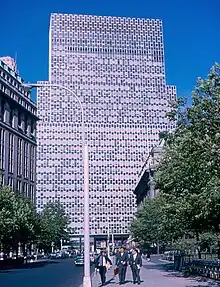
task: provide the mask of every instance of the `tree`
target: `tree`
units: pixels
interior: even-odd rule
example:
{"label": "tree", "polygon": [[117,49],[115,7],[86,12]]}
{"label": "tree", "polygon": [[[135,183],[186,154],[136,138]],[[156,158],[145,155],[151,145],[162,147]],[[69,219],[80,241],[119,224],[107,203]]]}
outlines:
{"label": "tree", "polygon": [[198,79],[198,82],[193,93],[192,103],[192,107],[187,107],[183,100],[173,104],[174,109],[169,115],[170,119],[177,119],[177,127],[175,132],[170,136],[168,149],[159,167],[157,175],[157,186],[163,194],[169,195],[175,198],[176,202],[183,202],[179,206],[180,212],[188,222],[187,228],[195,234],[198,242],[200,241],[200,235],[204,232],[211,230],[216,232],[219,244],[219,258],[220,256],[220,208],[219,210],[220,198],[219,182],[220,178],[220,125],[220,66],[216,64],[212,69],[206,80]]}
{"label": "tree", "polygon": [[33,243],[37,235],[37,215],[36,210],[32,202],[22,196],[16,196],[15,206],[14,207],[16,220],[17,224],[17,228],[12,229],[11,234],[13,245],[16,251],[18,251],[18,244],[21,243],[24,249],[25,244],[29,244]]}
{"label": "tree", "polygon": [[10,188],[0,188],[0,243],[3,245],[5,253],[7,253],[12,250],[18,255],[18,247],[20,243],[23,247],[23,252],[26,245],[34,243],[48,250],[53,242],[58,245],[61,239],[68,239],[68,218],[65,214],[65,212],[61,204],[57,202],[55,203],[48,203],[41,214],[37,214],[36,210],[32,202],[22,196],[15,194]]}
{"label": "tree", "polygon": [[176,201],[176,198],[161,194],[155,198],[151,199],[146,199],[140,209],[136,212],[135,218],[131,224],[130,229],[131,232],[138,242],[144,244],[160,243],[160,245],[166,245],[172,247],[173,241],[183,237],[188,234],[187,221],[183,216],[181,207],[183,202],[179,201]]}
{"label": "tree", "polygon": [[156,186],[160,191],[160,198],[152,201],[147,200],[143,206],[137,214],[136,220],[132,223],[131,229],[138,239],[148,241],[158,238],[173,246],[186,246],[186,242],[191,242],[191,246],[196,247],[200,252],[213,236],[213,231],[217,236],[219,257],[220,259],[220,150],[220,66],[216,64],[212,69],[206,80],[198,79],[198,82],[193,93],[192,106],[188,107],[185,99],[180,99],[171,103],[172,110],[168,114],[169,120],[175,120],[176,126],[176,130],[171,133],[165,133],[160,136],[166,140],[166,152],[161,161],[157,172],[156,181]]}
{"label": "tree", "polygon": [[58,245],[61,239],[67,239],[68,237],[68,218],[65,214],[65,211],[62,205],[58,202],[52,203],[51,202],[46,205],[44,209],[40,215],[39,222],[40,220],[40,234],[39,239],[41,247],[45,248],[45,249],[49,250],[51,246],[51,243],[54,242],[56,246],[57,245]]}
{"label": "tree", "polygon": [[10,237],[10,233],[13,228],[17,228],[16,218],[15,213],[14,207],[15,201],[15,196],[14,194],[9,188],[5,187],[1,187],[0,190],[0,241],[2,242],[5,238],[9,238]]}
{"label": "tree", "polygon": [[12,248],[18,256],[18,244],[21,243],[26,244],[34,240],[34,238],[36,231],[36,211],[34,206],[32,202],[25,198],[15,194],[9,187],[0,188],[0,240],[3,245],[8,251]]}
{"label": "tree", "polygon": [[143,204],[141,208],[136,212],[135,218],[131,224],[130,229],[131,232],[138,242],[143,243],[148,243],[149,245],[158,240],[161,236],[160,232],[161,212],[161,204],[160,197],[158,197],[154,199],[146,199]]}

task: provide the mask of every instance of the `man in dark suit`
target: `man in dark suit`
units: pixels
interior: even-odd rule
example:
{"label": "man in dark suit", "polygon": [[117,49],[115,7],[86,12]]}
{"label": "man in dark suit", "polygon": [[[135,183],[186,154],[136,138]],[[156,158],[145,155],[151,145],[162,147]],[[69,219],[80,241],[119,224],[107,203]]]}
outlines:
{"label": "man in dark suit", "polygon": [[130,266],[132,271],[133,279],[133,284],[138,283],[139,286],[140,284],[140,269],[142,266],[142,261],[141,254],[135,249],[133,249],[129,261]]}
{"label": "man in dark suit", "polygon": [[116,256],[116,264],[119,269],[119,285],[124,284],[125,282],[126,273],[127,269],[128,259],[129,261],[128,254],[127,252],[126,252],[124,247],[121,247],[120,251]]}
{"label": "man in dark suit", "polygon": [[105,251],[103,249],[100,254],[97,258],[95,262],[95,268],[98,269],[99,269],[99,271],[101,279],[102,286],[104,286],[106,281],[106,274],[107,270],[107,266],[109,263],[111,267],[112,263],[108,256],[107,256]]}

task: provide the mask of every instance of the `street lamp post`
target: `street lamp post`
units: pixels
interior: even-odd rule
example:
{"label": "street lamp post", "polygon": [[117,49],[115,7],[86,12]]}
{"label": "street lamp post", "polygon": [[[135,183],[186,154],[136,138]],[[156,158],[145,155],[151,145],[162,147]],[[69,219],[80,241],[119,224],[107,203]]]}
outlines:
{"label": "street lamp post", "polygon": [[[110,255],[110,220],[108,217],[108,222],[107,237],[107,251],[109,257]],[[112,253],[114,250],[114,239],[113,226],[112,229],[111,239],[112,243]]]}
{"label": "street lamp post", "polygon": [[109,257],[110,255],[110,228],[109,219],[108,217],[108,222],[107,237],[107,253]]}
{"label": "street lamp post", "polygon": [[44,87],[59,88],[63,89],[67,91],[73,95],[77,101],[80,107],[81,111],[81,117],[82,139],[83,160],[84,170],[84,270],[83,287],[91,287],[90,266],[90,259],[89,255],[90,251],[90,247],[89,226],[89,166],[88,147],[86,143],[85,134],[85,129],[84,112],[82,104],[75,92],[64,86],[56,84],[46,83],[41,83],[43,84],[37,83],[29,83],[27,84],[23,84],[23,87],[29,89],[41,87],[42,88]]}

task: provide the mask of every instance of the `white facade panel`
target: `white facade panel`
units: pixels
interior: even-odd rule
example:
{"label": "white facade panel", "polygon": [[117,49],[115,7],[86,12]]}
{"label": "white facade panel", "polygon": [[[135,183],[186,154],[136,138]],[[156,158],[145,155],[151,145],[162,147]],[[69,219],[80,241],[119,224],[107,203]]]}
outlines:
{"label": "white facade panel", "polygon": [[[176,98],[176,90],[174,86],[167,86],[165,77],[162,23],[159,19],[141,19],[80,15],[52,14],[50,24],[50,79],[52,83],[62,85],[75,91],[83,103],[86,120],[86,133],[89,146],[90,172],[90,220],[91,234],[106,234],[109,220],[111,232],[124,234],[128,232],[128,225],[136,209],[135,200],[133,192],[138,175],[151,147],[157,144],[160,131],[169,130],[173,128],[165,116],[168,109],[168,101]],[[37,203],[40,210],[48,200],[60,200],[64,205],[71,219],[71,226],[75,234],[83,234],[83,176],[81,142],[80,109],[74,98],[63,90],[42,88],[38,90],[38,109],[40,120],[38,127],[38,172]]]}

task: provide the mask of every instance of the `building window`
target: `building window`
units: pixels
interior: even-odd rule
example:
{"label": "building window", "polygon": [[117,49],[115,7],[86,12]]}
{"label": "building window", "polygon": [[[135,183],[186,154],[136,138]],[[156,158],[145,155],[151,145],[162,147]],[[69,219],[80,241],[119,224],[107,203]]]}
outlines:
{"label": "building window", "polygon": [[14,157],[14,137],[10,132],[9,135],[9,172],[12,173],[13,173]]}
{"label": "building window", "polygon": [[35,187],[32,185],[30,185],[30,197],[29,197],[31,201],[33,201],[34,203],[35,197],[35,191],[34,193]]}
{"label": "building window", "polygon": [[4,160],[5,154],[4,150],[5,142],[5,130],[1,128],[0,129],[0,169],[4,170],[5,169],[4,166]]}
{"label": "building window", "polygon": [[4,121],[5,105],[5,101],[3,99],[1,102],[1,120]]}
{"label": "building window", "polygon": [[0,186],[2,187],[4,184],[4,174],[1,173],[0,176]]}
{"label": "building window", "polygon": [[23,143],[22,139],[18,138],[18,145],[17,152],[18,156],[17,161],[17,172],[18,176],[21,176],[22,175],[22,171],[23,159],[22,161],[23,155]]}
{"label": "building window", "polygon": [[27,178],[28,178],[29,174],[28,173],[29,169],[28,171],[29,156],[29,145],[28,143],[24,143],[24,177]]}
{"label": "building window", "polygon": [[24,122],[24,131],[26,135],[28,131],[28,117],[25,117]]}
{"label": "building window", "polygon": [[30,148],[30,178],[33,182],[35,179],[35,156],[36,158],[35,153],[35,148],[36,147],[32,146]]}
{"label": "building window", "polygon": [[10,107],[9,120],[9,125],[12,126],[13,126],[14,110],[11,108]]}
{"label": "building window", "polygon": [[28,184],[27,183],[23,183],[23,193],[25,197],[28,197]]}
{"label": "building window", "polygon": [[21,113],[19,111],[18,116],[18,126],[21,127]]}
{"label": "building window", "polygon": [[13,179],[14,178],[10,177],[8,179],[8,184],[12,189],[13,187]]}
{"label": "building window", "polygon": [[19,195],[22,191],[22,182],[19,180],[17,180],[17,191]]}

